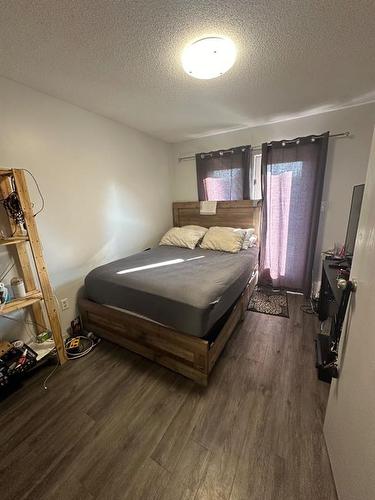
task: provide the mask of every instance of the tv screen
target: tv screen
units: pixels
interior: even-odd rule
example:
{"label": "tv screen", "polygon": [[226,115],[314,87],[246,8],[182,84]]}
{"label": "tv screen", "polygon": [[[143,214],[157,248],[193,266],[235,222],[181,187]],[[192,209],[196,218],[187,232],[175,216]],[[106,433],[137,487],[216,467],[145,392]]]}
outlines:
{"label": "tv screen", "polygon": [[353,191],[349,219],[347,229],[345,244],[345,250],[346,256],[353,256],[354,249],[358,227],[359,220],[362,202],[364,189],[364,184],[354,186]]}

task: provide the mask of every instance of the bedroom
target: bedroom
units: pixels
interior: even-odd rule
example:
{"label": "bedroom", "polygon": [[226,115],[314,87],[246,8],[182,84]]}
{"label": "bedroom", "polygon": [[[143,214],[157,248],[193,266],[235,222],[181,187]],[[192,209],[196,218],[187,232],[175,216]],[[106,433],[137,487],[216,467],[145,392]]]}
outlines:
{"label": "bedroom", "polygon": [[[86,356],[58,365],[54,352],[0,402],[1,440],[2,498],[208,498],[369,499],[374,497],[374,403],[370,383],[374,380],[373,339],[366,327],[373,319],[373,266],[369,263],[375,196],[372,183],[375,113],[373,2],[311,2],[149,2],[27,1],[1,2],[0,170],[22,169],[32,204],[27,223],[15,225],[14,237],[28,237],[30,242],[0,246],[0,275],[11,299],[13,278],[25,278],[19,255],[23,247],[28,249],[22,259],[34,262],[30,248],[41,250],[48,272],[41,309],[60,327],[64,339],[71,331],[71,322],[80,314],[86,328],[103,339]],[[218,310],[210,286],[234,275],[227,267],[255,249],[262,254],[271,233],[263,224],[270,193],[260,202],[256,190],[273,164],[265,159],[273,151],[289,151],[297,155],[305,146],[325,159],[321,171],[316,160],[303,195],[296,198],[302,208],[311,205],[294,242],[302,251],[293,257],[286,247],[286,232],[278,227],[274,234],[281,245],[271,244],[277,277],[279,261],[287,259],[291,270],[303,255],[304,273],[291,273],[299,284],[273,282],[275,290],[309,291],[277,295],[287,300],[289,318],[248,310],[250,297],[263,265],[250,264],[223,311]],[[337,363],[341,375],[330,384],[317,378],[315,343],[322,322],[314,311],[321,286],[323,253],[345,244],[353,187],[366,184],[351,277],[360,284],[350,300]],[[176,226],[253,228],[258,238],[254,247],[234,253],[202,248],[199,240],[192,249],[158,244],[166,232]],[[236,55],[229,70],[214,78],[200,79],[185,71],[182,57],[193,42],[210,37],[230,39]],[[7,345],[16,340],[29,344],[40,331],[37,305],[3,314],[10,301],[3,306],[0,322],[0,340]],[[95,292],[85,290],[85,278],[103,266],[128,258],[116,271],[132,291],[135,278],[146,294],[119,293],[128,302],[112,305],[102,281]],[[242,175],[233,195],[214,196],[200,175],[217,163],[218,185],[228,187],[223,171]],[[4,206],[0,206],[0,240],[13,235]],[[200,201],[219,201],[212,215],[202,215]],[[189,270],[202,270],[206,273],[196,286]],[[168,300],[162,302],[149,297],[151,285]],[[104,293],[104,300],[87,302],[88,293]],[[213,255],[212,272],[206,267],[205,254]],[[165,250],[168,257],[157,260],[152,252]],[[231,231],[230,238],[238,243],[238,231]],[[180,265],[186,266],[185,277],[181,280]],[[169,273],[167,298],[164,271]],[[188,303],[176,310],[182,296]],[[168,265],[135,270],[164,262]],[[201,327],[203,338],[195,335]]]}

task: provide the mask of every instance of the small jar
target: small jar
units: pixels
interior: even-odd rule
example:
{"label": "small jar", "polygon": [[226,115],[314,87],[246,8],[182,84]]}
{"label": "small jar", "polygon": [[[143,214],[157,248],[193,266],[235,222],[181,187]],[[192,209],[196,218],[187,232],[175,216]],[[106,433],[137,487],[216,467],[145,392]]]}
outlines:
{"label": "small jar", "polygon": [[22,279],[17,277],[15,277],[11,279],[11,284],[14,297],[15,298],[22,298],[26,296],[26,293],[24,283]]}

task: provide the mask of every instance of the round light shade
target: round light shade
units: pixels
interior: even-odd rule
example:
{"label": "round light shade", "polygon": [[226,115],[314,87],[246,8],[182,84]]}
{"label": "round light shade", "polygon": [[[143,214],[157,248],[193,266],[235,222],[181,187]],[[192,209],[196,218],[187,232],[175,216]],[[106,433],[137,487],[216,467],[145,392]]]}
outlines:
{"label": "round light shade", "polygon": [[209,37],[197,41],[185,48],[182,55],[182,62],[185,72],[191,76],[200,79],[210,79],[218,77],[228,71],[234,63],[236,58],[236,51],[234,43],[231,40],[218,37]]}

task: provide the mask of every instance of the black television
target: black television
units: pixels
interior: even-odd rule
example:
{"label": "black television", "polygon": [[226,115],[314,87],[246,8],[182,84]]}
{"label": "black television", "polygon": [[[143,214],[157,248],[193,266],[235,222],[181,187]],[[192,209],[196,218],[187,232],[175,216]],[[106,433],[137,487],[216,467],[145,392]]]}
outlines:
{"label": "black television", "polygon": [[365,184],[354,186],[352,196],[350,212],[345,242],[345,254],[347,258],[351,258],[353,255],[355,243],[356,239],[361,208],[364,190]]}

